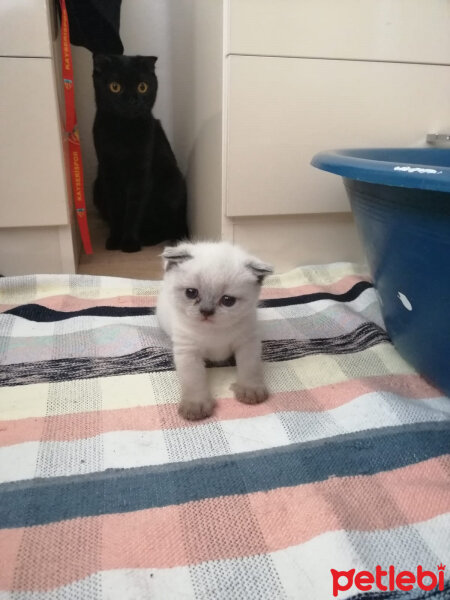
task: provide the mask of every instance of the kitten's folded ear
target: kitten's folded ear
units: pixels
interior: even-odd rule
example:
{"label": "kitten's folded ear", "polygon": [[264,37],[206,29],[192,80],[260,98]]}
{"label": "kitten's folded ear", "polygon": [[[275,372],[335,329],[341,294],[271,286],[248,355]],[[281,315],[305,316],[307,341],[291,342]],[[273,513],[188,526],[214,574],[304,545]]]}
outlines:
{"label": "kitten's folded ear", "polygon": [[265,277],[273,273],[273,268],[269,265],[255,258],[251,258],[246,264],[246,267],[250,269],[256,277],[259,284],[263,284],[262,283]]}
{"label": "kitten's folded ear", "polygon": [[180,244],[173,247],[166,247],[161,255],[164,260],[164,268],[166,272],[172,268],[193,257],[190,251],[190,244]]}

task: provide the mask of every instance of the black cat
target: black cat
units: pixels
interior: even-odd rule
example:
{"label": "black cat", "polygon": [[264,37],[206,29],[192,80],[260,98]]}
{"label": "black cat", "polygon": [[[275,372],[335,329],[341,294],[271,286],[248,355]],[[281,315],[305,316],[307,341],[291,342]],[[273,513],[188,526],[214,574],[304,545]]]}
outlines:
{"label": "black cat", "polygon": [[157,95],[157,79],[155,73],[156,57],[109,55],[95,55],[93,76],[97,109],[93,130],[94,141],[98,159],[98,173],[94,188],[94,202],[103,218],[110,224],[110,234],[106,242],[106,249],[120,249],[125,252],[139,251],[142,245],[153,245],[168,240],[179,240],[188,236],[186,221],[186,186],[169,143],[159,120],[153,118],[152,109]]}

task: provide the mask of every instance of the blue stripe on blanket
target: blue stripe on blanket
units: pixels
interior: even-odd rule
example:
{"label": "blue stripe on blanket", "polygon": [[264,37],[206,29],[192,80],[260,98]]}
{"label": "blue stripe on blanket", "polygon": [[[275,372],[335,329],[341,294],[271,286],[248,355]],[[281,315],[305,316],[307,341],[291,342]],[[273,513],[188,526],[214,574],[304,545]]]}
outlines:
{"label": "blue stripe on blanket", "polygon": [[7,528],[38,525],[77,517],[126,512],[184,503],[208,498],[265,491],[287,486],[294,486],[321,481],[334,477],[369,475],[418,463],[450,452],[450,422],[432,422],[389,427],[341,435],[321,440],[229,456],[223,456],[186,462],[128,469],[114,469],[85,475],[6,483],[0,485],[0,527]]}
{"label": "blue stripe on blanket", "polygon": [[263,308],[268,307],[279,307],[300,304],[305,304],[315,302],[321,300],[331,300],[344,303],[353,301],[367,289],[374,287],[373,284],[367,281],[360,281],[347,291],[341,294],[336,294],[325,292],[320,292],[296,296],[290,296],[279,298],[260,300],[259,307]]}
{"label": "blue stripe on blanket", "polygon": [[[58,321],[83,316],[117,317],[142,316],[155,314],[155,307],[125,307],[103,306],[92,307],[75,311],[59,311],[37,304],[24,304],[5,311],[5,314],[11,314],[31,321],[40,322],[47,322]],[[300,304],[305,304],[327,299],[339,302],[349,302],[354,300],[363,292],[367,289],[373,287],[372,283],[365,281],[357,282],[350,290],[342,294],[335,294],[324,292],[313,293],[300,296],[287,297],[261,300],[259,304],[260,308],[279,307]]]}
{"label": "blue stripe on blanket", "polygon": [[9,314],[23,318],[30,321],[41,322],[48,322],[59,321],[82,316],[113,317],[118,317],[141,316],[150,315],[155,313],[155,307],[126,307],[104,306],[99,306],[73,311],[59,311],[37,304],[24,304],[5,311],[5,314]]}

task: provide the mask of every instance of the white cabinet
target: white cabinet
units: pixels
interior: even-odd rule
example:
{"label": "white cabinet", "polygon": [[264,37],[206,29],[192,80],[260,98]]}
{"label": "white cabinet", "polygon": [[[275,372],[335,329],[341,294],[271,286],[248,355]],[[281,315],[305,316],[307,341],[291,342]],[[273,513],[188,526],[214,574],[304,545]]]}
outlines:
{"label": "white cabinet", "polygon": [[0,0],[0,56],[41,57],[51,58],[51,30],[54,18],[53,7],[53,0]]}
{"label": "white cabinet", "polygon": [[425,63],[449,63],[450,51],[449,21],[450,17],[450,3],[446,0],[229,0],[225,3],[228,11],[226,34],[226,54],[327,58]]}
{"label": "white cabinet", "polygon": [[67,149],[62,136],[62,109],[58,101],[55,59],[58,60],[58,44],[53,38],[54,0],[0,0],[0,81],[1,89],[0,132],[1,136],[0,161],[0,273],[4,275],[18,275],[32,273],[72,273],[76,271],[78,260],[78,238],[75,230],[67,165]]}
{"label": "white cabinet", "polygon": [[2,141],[0,148],[0,183],[2,198],[0,205],[0,226],[4,227],[61,225],[69,223],[62,150],[61,132],[54,84],[53,65],[51,60],[43,59],[1,57],[0,62],[0,80],[2,84],[2,109],[0,113],[0,133]]}
{"label": "white cabinet", "polygon": [[359,61],[231,56],[227,60],[229,69],[228,82],[227,134],[225,170],[226,182],[225,201],[227,217],[346,212],[350,210],[345,191],[338,178],[310,168],[311,157],[318,151],[339,147],[411,146],[423,140],[427,132],[444,130],[450,123],[449,104],[443,100],[450,97],[450,66]]}
{"label": "white cabinet", "polygon": [[[222,100],[208,104],[203,130],[209,134],[194,141],[188,179],[189,183],[193,233],[199,237],[207,237],[220,226],[222,237],[239,243],[274,264],[278,271],[298,265],[362,259],[363,255],[341,179],[309,166],[315,152],[341,147],[424,146],[427,133],[450,130],[450,0],[227,0],[209,4],[222,13],[222,32],[216,31],[217,44],[208,46],[202,56],[204,61],[221,56],[221,67],[213,78],[216,87],[223,86]],[[206,78],[201,70],[192,78],[194,98],[204,98],[213,83],[210,69]],[[221,177],[209,165],[220,154]],[[220,117],[222,130],[211,127]],[[205,18],[202,29],[211,29]]]}

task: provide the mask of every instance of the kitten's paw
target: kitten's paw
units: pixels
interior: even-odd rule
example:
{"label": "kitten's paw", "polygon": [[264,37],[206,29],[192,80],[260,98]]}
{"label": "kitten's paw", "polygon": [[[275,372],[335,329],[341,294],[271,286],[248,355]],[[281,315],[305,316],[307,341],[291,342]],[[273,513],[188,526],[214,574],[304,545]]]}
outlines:
{"label": "kitten's paw", "polygon": [[261,384],[255,386],[243,385],[235,383],[230,386],[230,388],[234,393],[237,400],[243,403],[248,404],[257,404],[262,402],[266,400],[269,395],[267,390],[265,386]]}
{"label": "kitten's paw", "polygon": [[201,402],[187,400],[183,400],[179,405],[178,410],[179,414],[185,419],[190,420],[198,420],[206,418],[211,416],[213,412],[214,406],[213,400],[209,400]]}
{"label": "kitten's paw", "polygon": [[131,253],[133,252],[137,252],[141,250],[141,245],[139,241],[132,239],[124,239],[122,242],[120,247],[123,252],[127,252]]}
{"label": "kitten's paw", "polygon": [[106,241],[105,248],[108,250],[115,250],[119,249],[121,245],[121,239],[115,236],[109,236]]}

